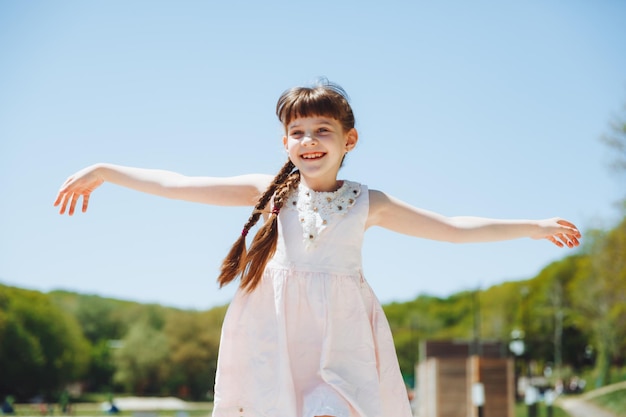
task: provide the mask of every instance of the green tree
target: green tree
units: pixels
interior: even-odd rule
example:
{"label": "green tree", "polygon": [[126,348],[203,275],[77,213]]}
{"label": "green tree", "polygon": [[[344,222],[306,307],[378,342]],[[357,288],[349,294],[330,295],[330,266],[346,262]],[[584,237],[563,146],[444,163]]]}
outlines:
{"label": "green tree", "polygon": [[42,293],[5,286],[0,286],[0,370],[0,394],[12,393],[23,399],[39,393],[50,395],[62,389],[67,383],[76,381],[83,376],[86,371],[89,359],[89,346],[74,318],[57,307]]}
{"label": "green tree", "polygon": [[583,332],[576,314],[576,306],[572,300],[570,292],[573,283],[580,269],[581,260],[587,257],[583,254],[576,254],[547,265],[533,280],[536,295],[533,307],[533,317],[535,324],[535,337],[539,344],[536,348],[536,359],[541,359],[545,362],[553,362],[558,378],[565,363],[578,368],[583,365],[582,361],[587,343],[586,336]]}
{"label": "green tree", "polygon": [[588,247],[588,257],[584,259],[576,279],[573,296],[580,311],[582,321],[586,323],[593,335],[594,346],[597,353],[596,368],[598,378],[596,384],[600,386],[611,382],[610,368],[613,363],[624,359],[623,349],[625,348],[626,328],[626,217],[617,227],[607,232],[596,231],[588,234],[587,239],[591,241]]}
{"label": "green tree", "polygon": [[127,334],[122,340],[122,346],[113,353],[116,366],[116,371],[114,375],[114,381],[124,387],[126,391],[138,394],[160,394],[164,379],[164,363],[169,355],[167,340],[163,332],[153,327],[145,320],[140,320],[131,326]]}
{"label": "green tree", "polygon": [[207,393],[212,392],[213,388],[216,369],[221,325],[226,308],[217,308],[203,313],[195,312],[175,312],[169,315],[164,331],[168,341],[170,355],[168,359],[168,379],[171,385],[171,391],[179,396],[198,400],[206,398]]}
{"label": "green tree", "polygon": [[88,371],[83,381],[86,387],[89,391],[100,392],[110,392],[114,391],[114,383],[115,365],[113,357],[113,353],[111,347],[111,341],[102,339],[91,346],[91,358]]}
{"label": "green tree", "polygon": [[126,333],[129,324],[119,312],[120,302],[92,295],[84,295],[77,298],[77,305],[74,313],[81,326],[86,337],[94,344],[104,340],[114,340],[119,339]]}
{"label": "green tree", "polygon": [[520,308],[521,292],[519,282],[506,282],[487,289],[480,293],[480,317],[481,321],[480,332],[482,338],[507,341],[511,336],[513,329],[521,329],[521,325],[516,322]]}

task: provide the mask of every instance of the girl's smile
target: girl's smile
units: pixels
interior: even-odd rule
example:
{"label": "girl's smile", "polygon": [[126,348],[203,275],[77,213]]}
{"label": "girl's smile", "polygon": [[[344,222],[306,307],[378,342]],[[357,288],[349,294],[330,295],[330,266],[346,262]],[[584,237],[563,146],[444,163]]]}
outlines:
{"label": "girl's smile", "polygon": [[314,152],[316,153],[311,153],[303,154],[302,157],[304,159],[315,159],[320,158],[326,154],[319,152]]}

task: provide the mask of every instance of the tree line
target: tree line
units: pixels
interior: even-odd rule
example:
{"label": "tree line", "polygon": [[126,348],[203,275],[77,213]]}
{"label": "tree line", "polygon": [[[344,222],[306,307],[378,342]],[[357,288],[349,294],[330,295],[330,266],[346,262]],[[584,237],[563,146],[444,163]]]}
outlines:
{"label": "tree line", "polygon": [[217,307],[207,311],[189,311],[61,291],[43,293],[0,284],[0,397],[10,395],[23,402],[37,396],[55,400],[71,383],[80,383],[84,391],[105,393],[120,392],[142,395],[175,395],[189,399],[206,399],[213,387],[220,330],[226,307]]}
{"label": "tree line", "polygon": [[[205,311],[191,311],[61,291],[47,293],[0,285],[0,396],[10,395],[24,401],[38,395],[53,399],[59,396],[69,384],[78,382],[88,392],[120,392],[141,395],[172,395],[191,400],[211,400],[221,327],[227,306],[221,306]],[[418,358],[419,344],[425,340],[457,339],[509,341],[513,332],[523,332],[527,358],[542,367],[548,365],[557,370],[569,369],[572,373],[594,368],[597,384],[607,384],[617,377],[610,372],[624,365],[626,346],[626,217],[611,230],[586,232],[586,244],[578,253],[548,265],[534,278],[523,281],[506,282],[481,291],[463,291],[444,298],[421,295],[411,301],[391,303],[383,306],[392,329],[402,372],[410,381]]]}

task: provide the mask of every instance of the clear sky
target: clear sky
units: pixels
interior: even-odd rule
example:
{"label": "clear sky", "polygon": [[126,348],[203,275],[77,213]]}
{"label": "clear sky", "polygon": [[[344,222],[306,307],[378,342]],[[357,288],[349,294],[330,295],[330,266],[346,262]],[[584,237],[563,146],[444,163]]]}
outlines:
{"label": "clear sky", "polygon": [[[226,176],[254,172],[275,173],[285,161],[281,127],[274,114],[275,101],[283,90],[324,76],[348,90],[361,138],[339,177],[359,181],[417,206],[449,215],[476,215],[503,218],[540,218],[561,216],[586,229],[613,225],[618,215],[615,203],[625,191],[607,168],[611,152],[598,140],[626,103],[626,2],[616,0],[584,1],[336,1],[37,1],[0,1],[0,283],[45,291],[61,289],[185,308],[204,309],[229,302],[235,286],[219,290],[215,282],[220,262],[247,218],[250,209],[214,207],[164,199],[105,184],[92,197],[88,213],[61,217],[52,205],[57,190],[70,174],[97,161],[170,170],[190,175]],[[368,230],[364,250],[364,274],[383,303],[408,300],[420,294],[444,295],[535,276],[546,264],[575,252],[530,239],[509,242],[457,245],[415,239],[381,229]]]}

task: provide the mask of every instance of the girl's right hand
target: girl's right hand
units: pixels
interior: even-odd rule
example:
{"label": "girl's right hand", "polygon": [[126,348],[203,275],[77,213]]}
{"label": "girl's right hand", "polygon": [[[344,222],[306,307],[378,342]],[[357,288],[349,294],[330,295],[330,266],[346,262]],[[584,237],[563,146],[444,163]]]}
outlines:
{"label": "girl's right hand", "polygon": [[572,248],[580,245],[581,234],[577,227],[572,223],[560,218],[552,218],[537,222],[540,228],[539,232],[530,237],[534,239],[547,239],[560,248],[566,246]]}
{"label": "girl's right hand", "polygon": [[83,200],[82,207],[82,213],[87,211],[90,195],[94,190],[102,184],[104,180],[98,173],[97,166],[90,166],[70,176],[64,183],[60,189],[54,204],[55,207],[61,205],[59,213],[64,214],[69,202],[69,216],[73,215],[77,201],[82,196]]}

